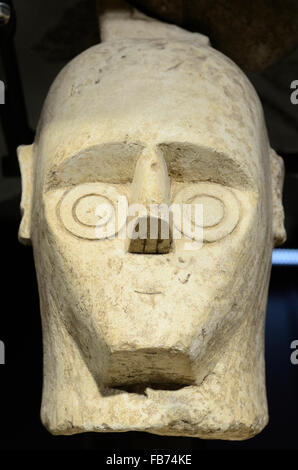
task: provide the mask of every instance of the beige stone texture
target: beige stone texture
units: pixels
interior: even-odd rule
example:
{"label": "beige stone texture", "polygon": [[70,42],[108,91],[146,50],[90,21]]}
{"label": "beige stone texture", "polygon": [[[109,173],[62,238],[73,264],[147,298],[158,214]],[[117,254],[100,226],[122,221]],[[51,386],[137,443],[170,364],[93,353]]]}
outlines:
{"label": "beige stone texture", "polygon": [[[144,431],[162,435],[238,440],[250,438],[262,430],[268,421],[264,368],[264,327],[272,248],[285,239],[281,193],[283,174],[282,160],[270,149],[261,104],[251,84],[236,65],[204,41],[195,41],[185,34],[169,35],[167,25],[165,37],[110,37],[106,29],[108,40],[81,53],[63,69],[52,86],[44,105],[35,141],[32,146],[19,146],[23,191],[21,206],[23,218],[19,233],[20,242],[32,243],[39,287],[44,347],[44,378],[41,419],[52,434],[70,434],[93,431],[102,432]],[[97,204],[104,199],[114,206],[119,196],[126,196],[130,203],[178,203],[198,201],[204,206],[204,239],[199,249],[184,249],[189,236],[183,232],[180,239],[168,238],[160,248],[149,238],[140,247],[126,239],[94,237]]]}

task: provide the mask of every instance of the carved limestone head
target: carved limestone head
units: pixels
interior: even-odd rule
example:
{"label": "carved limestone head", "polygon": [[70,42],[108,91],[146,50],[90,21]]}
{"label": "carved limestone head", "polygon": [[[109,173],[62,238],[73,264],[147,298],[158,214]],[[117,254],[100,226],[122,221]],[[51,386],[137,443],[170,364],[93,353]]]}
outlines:
{"label": "carved limestone head", "polygon": [[[87,431],[147,431],[158,434],[194,436],[206,438],[245,439],[261,431],[267,422],[267,408],[264,376],[264,325],[272,248],[285,239],[281,199],[282,161],[269,146],[261,104],[251,84],[235,64],[207,44],[185,39],[125,39],[121,38],[92,47],[70,62],[57,77],[47,96],[34,144],[18,148],[23,187],[22,206],[23,216],[19,236],[23,243],[32,243],[40,293],[44,347],[44,383],[42,405],[42,421],[54,434],[70,434]],[[147,237],[133,242],[124,238],[96,236],[97,208],[103,201],[116,208],[119,196],[125,196],[129,204],[200,204],[203,208],[203,239],[198,249],[185,249],[185,242],[192,237],[182,228],[180,238],[173,238],[172,226],[168,237]]]}

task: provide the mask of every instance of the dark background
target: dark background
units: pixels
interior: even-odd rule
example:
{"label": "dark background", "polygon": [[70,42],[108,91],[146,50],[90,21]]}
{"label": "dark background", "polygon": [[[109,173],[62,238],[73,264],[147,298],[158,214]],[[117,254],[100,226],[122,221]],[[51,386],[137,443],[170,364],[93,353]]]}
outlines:
{"label": "dark background", "polygon": [[[0,135],[0,155],[2,159],[2,170],[0,176],[0,207],[2,271],[1,292],[0,338],[6,345],[6,364],[0,366],[0,450],[77,450],[84,449],[122,451],[163,449],[183,451],[233,449],[298,449],[298,366],[290,364],[291,342],[298,338],[298,266],[273,266],[271,279],[267,314],[266,337],[267,392],[270,416],[270,423],[261,434],[249,440],[240,442],[210,441],[191,438],[156,436],[144,433],[88,434],[73,436],[51,436],[42,426],[39,417],[42,381],[42,340],[38,296],[32,250],[17,243],[17,234],[19,222],[20,184],[14,156],[1,130]],[[208,1],[185,2],[184,7],[178,1],[147,2],[145,11],[158,18],[174,22],[192,30],[208,33],[215,46],[227,54],[243,68],[255,86],[263,103],[270,139],[273,147],[284,157],[286,169],[284,200],[288,238],[286,248],[298,248],[298,133],[298,106],[290,103],[290,83],[298,78],[298,30],[292,27],[298,22],[298,14],[293,2],[251,1],[245,10],[246,2],[212,2],[219,10],[212,10]],[[17,24],[15,46],[25,100],[28,127],[22,112],[13,112],[13,121],[7,112],[7,105],[0,105],[3,129],[9,127],[15,139],[23,133],[24,140],[16,143],[31,143],[43,101],[51,83],[64,64],[78,53],[99,41],[95,1],[91,0],[14,0]],[[13,48],[7,53],[7,46],[0,31],[0,79],[7,83],[5,60],[10,56],[10,66],[13,62]],[[20,94],[17,81],[12,81],[8,91],[11,100]],[[271,28],[275,25],[280,36],[277,42]],[[220,7],[223,11],[220,29],[218,26]],[[259,57],[265,43],[267,53]],[[236,24],[230,32],[231,17]],[[140,1],[132,2],[142,7],[145,2]],[[191,7],[198,16],[191,16]],[[255,43],[246,37],[255,38]],[[268,15],[271,22],[268,26]]]}

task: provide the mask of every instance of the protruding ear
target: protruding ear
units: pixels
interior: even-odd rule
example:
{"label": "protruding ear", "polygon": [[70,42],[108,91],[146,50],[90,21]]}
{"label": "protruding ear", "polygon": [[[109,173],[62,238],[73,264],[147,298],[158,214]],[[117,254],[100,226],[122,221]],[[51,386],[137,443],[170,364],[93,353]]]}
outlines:
{"label": "protruding ear", "polygon": [[272,192],[273,214],[273,225],[274,247],[283,244],[286,240],[286,233],[284,225],[284,212],[282,202],[282,192],[284,177],[284,163],[282,158],[271,148],[270,153],[271,168],[272,180]]}
{"label": "protruding ear", "polygon": [[31,211],[32,207],[33,187],[33,145],[22,145],[18,147],[17,151],[21,174],[22,190],[22,194],[20,207],[22,216],[21,224],[20,224],[18,237],[20,242],[26,245],[31,245]]}

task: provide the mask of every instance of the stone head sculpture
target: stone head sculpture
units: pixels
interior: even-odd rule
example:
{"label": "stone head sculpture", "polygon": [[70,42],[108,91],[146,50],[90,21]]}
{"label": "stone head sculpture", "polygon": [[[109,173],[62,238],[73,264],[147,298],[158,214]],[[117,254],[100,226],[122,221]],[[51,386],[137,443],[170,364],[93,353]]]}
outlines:
{"label": "stone head sculpture", "polygon": [[[282,161],[269,146],[261,104],[251,84],[234,63],[211,47],[205,39],[176,29],[170,34],[139,38],[124,37],[105,41],[81,54],[67,65],[54,82],[45,103],[34,144],[18,148],[23,190],[21,206],[23,214],[19,235],[21,242],[32,243],[40,293],[44,347],[44,382],[41,414],[44,425],[54,434],[137,430],[160,434],[222,439],[243,439],[251,437],[263,429],[268,420],[264,373],[264,325],[272,248],[285,239],[281,201]],[[118,196],[125,196],[128,201],[145,205],[200,202],[204,209],[202,244],[199,249],[185,250],[185,241],[191,237],[182,231],[180,239],[147,236],[136,243],[115,237],[95,237],[94,230],[98,219],[95,207],[104,200],[115,207]]]}

